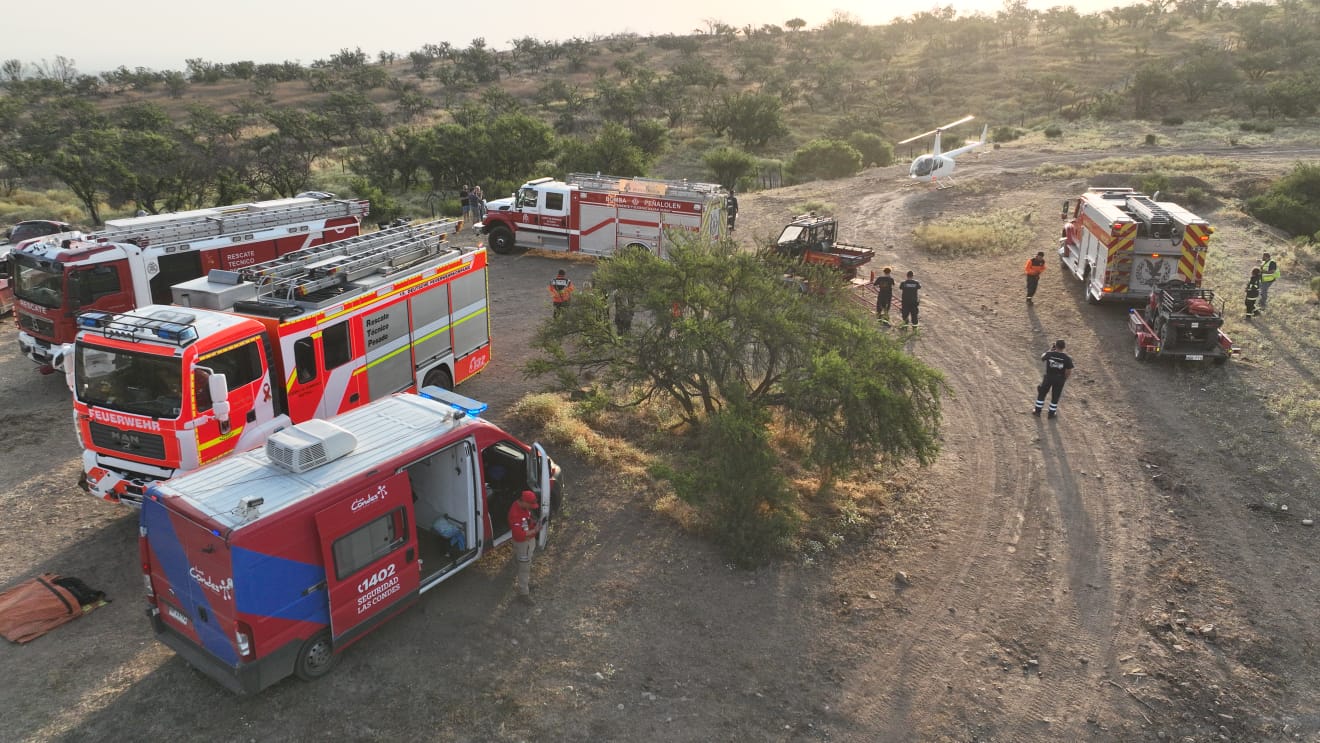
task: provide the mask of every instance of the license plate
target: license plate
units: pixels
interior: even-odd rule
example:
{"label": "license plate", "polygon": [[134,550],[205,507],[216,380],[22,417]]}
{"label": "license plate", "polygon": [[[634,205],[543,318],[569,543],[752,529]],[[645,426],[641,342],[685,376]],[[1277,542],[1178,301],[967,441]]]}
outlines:
{"label": "license plate", "polygon": [[189,625],[189,618],[180,611],[173,607],[167,605],[167,611],[168,615],[182,625]]}
{"label": "license plate", "polygon": [[1190,354],[1185,356],[1185,360],[1199,361],[1204,359],[1204,355],[1194,354]]}

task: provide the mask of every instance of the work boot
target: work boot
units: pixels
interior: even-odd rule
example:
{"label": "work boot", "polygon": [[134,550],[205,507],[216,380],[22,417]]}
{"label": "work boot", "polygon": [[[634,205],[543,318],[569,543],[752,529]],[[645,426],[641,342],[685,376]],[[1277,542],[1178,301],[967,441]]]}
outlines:
{"label": "work boot", "polygon": [[1032,415],[1039,418],[1041,414],[1041,409],[1039,408],[1034,408],[1032,411]]}
{"label": "work boot", "polygon": [[1055,411],[1051,411],[1046,415],[1050,419],[1054,419],[1057,417],[1057,413]]}

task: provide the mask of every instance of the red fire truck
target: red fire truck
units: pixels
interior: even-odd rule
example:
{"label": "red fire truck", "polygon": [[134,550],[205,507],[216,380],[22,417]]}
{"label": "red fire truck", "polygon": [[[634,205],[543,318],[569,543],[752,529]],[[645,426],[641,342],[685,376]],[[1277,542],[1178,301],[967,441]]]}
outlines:
{"label": "red fire truck", "polygon": [[534,248],[608,256],[625,247],[640,247],[665,257],[669,241],[665,232],[675,230],[702,234],[715,241],[725,237],[728,194],[719,184],[581,174],[572,174],[564,181],[542,178],[525,183],[512,198],[492,201],[481,229],[494,253],[506,254],[518,249]]}
{"label": "red fire truck", "polygon": [[485,405],[437,388],[426,388],[421,395],[394,394],[327,421],[311,420],[272,435],[264,448],[247,452],[151,487],[140,514],[140,553],[150,617],[158,639],[227,689],[253,694],[293,674],[310,681],[329,672],[343,650],[492,549],[511,541],[508,511],[524,489],[539,496],[540,545],[544,545],[561,490],[559,469],[539,444],[526,445],[478,416]]}
{"label": "red fire truck", "polygon": [[360,223],[370,207],[366,201],[338,199],[319,193],[300,197],[108,221],[102,230],[91,233],[64,233],[20,244],[13,252],[13,288],[18,300],[16,309],[20,345],[24,354],[48,373],[62,366],[61,349],[77,335],[76,316],[83,311],[121,312],[146,305],[170,303],[170,285],[201,276],[211,269],[236,270],[298,249],[360,234]]}
{"label": "red fire truck", "polygon": [[485,249],[449,247],[447,239],[462,223],[439,221],[395,228],[306,249],[236,271],[213,270],[209,276],[175,286],[175,306],[152,305],[125,313],[85,312],[66,372],[74,398],[75,423],[84,450],[82,487],[109,501],[139,502],[147,486],[227,455],[260,446],[273,432],[294,422],[327,418],[394,392],[432,385],[448,388],[482,370],[490,359]]}
{"label": "red fire truck", "polygon": [[1064,268],[1081,280],[1086,299],[1093,303],[1104,301],[1144,302],[1165,282],[1176,280],[1194,286],[1201,286],[1209,239],[1214,230],[1205,220],[1172,202],[1159,202],[1130,188],[1091,188],[1074,202],[1064,201],[1063,216],[1066,221],[1060,242],[1059,253]]}

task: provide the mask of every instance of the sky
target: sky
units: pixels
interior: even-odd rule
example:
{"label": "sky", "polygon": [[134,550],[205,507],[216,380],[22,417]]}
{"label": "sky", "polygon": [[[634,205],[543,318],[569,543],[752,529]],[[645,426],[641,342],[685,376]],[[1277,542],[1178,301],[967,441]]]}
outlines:
{"label": "sky", "polygon": [[[1003,7],[1003,0],[961,0],[938,2],[915,0],[720,0],[666,0],[662,2],[489,0],[479,3],[462,0],[396,0],[382,4],[336,0],[213,0],[209,2],[170,0],[135,0],[131,3],[106,3],[102,0],[65,0],[52,9],[41,2],[12,3],[5,13],[6,37],[0,59],[18,59],[27,64],[53,62],[58,55],[72,60],[79,73],[94,74],[120,67],[185,71],[185,59],[199,58],[212,62],[252,61],[261,63],[291,60],[305,65],[347,49],[360,48],[374,59],[381,50],[405,55],[426,45],[446,41],[459,48],[469,47],[475,38],[484,38],[489,49],[509,49],[512,40],[529,36],[546,41],[629,32],[640,34],[687,34],[707,27],[707,19],[735,26],[774,24],[801,17],[813,29],[840,11],[866,25],[878,25],[925,10],[952,5],[963,15],[979,12],[992,14]],[[1034,10],[1070,4],[1085,14],[1136,0],[1080,0],[1071,4],[1052,0],[1027,0]]]}

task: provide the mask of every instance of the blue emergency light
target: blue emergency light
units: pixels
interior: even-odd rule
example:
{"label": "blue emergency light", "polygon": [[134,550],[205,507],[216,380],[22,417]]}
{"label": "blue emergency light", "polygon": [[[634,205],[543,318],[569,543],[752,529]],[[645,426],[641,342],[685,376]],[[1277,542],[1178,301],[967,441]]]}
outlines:
{"label": "blue emergency light", "polygon": [[157,337],[167,341],[178,342],[197,339],[196,331],[194,327],[172,323],[164,323],[153,328],[154,333]]}
{"label": "blue emergency light", "polygon": [[87,312],[79,315],[77,321],[79,327],[91,329],[96,329],[102,327],[111,317],[110,313],[100,312]]}
{"label": "blue emergency light", "polygon": [[442,388],[438,386],[429,386],[423,388],[419,393],[422,397],[443,403],[471,417],[475,417],[489,408],[487,404]]}

